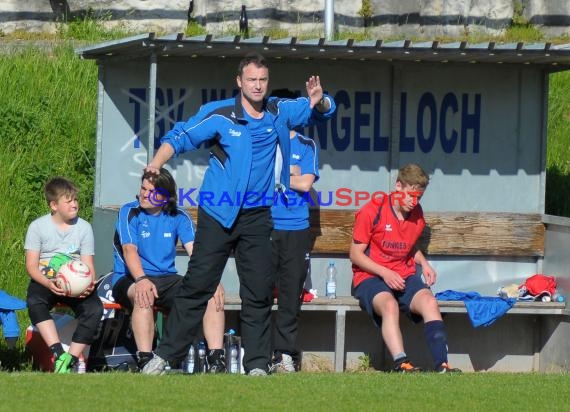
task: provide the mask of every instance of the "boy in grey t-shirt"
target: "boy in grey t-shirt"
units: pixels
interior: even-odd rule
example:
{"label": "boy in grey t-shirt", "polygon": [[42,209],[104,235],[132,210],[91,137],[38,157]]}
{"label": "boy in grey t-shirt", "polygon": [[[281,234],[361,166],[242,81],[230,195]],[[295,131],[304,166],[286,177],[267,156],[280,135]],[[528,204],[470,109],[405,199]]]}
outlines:
{"label": "boy in grey t-shirt", "polygon": [[[84,349],[94,341],[103,312],[103,306],[97,294],[93,294],[94,283],[80,297],[69,297],[56,285],[55,276],[62,265],[71,259],[80,260],[87,265],[94,274],[94,238],[91,224],[78,217],[77,187],[70,181],[61,177],[55,177],[47,183],[44,191],[51,213],[35,220],[30,224],[25,238],[26,268],[31,279],[27,293],[27,302],[30,321],[35,325],[46,344],[54,355],[54,372],[59,373],[69,373]],[[63,349],[55,324],[49,312],[57,303],[62,303],[70,307],[74,312],[78,321],[68,352]]]}

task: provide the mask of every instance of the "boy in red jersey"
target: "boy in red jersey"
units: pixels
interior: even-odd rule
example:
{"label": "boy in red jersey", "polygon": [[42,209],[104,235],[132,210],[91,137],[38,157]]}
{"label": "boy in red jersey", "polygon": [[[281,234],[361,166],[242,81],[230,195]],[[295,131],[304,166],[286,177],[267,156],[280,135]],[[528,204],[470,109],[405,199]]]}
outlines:
{"label": "boy in red jersey", "polygon": [[[437,302],[429,287],[436,282],[436,273],[416,244],[425,226],[423,212],[419,202],[429,182],[429,176],[417,164],[407,164],[399,170],[395,186],[396,191],[389,195],[387,199],[374,199],[362,207],[356,214],[353,232],[353,242],[350,249],[350,258],[352,263],[354,296],[358,299],[362,308],[373,317],[376,324],[380,326],[384,341],[394,360],[394,372],[417,372],[421,370],[410,362],[404,351],[403,340],[399,324],[399,312],[407,314],[414,321],[424,320],[424,332],[434,363],[434,370],[443,373],[460,371],[449,366],[447,356],[447,336]],[[416,273],[416,263],[422,267],[421,273]]]}

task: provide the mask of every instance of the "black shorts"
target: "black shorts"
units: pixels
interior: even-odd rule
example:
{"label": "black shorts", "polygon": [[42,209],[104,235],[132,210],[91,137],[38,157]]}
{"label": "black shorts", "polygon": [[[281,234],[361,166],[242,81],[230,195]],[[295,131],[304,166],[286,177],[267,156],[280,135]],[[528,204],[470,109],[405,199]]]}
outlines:
{"label": "black shorts", "polygon": [[50,311],[57,303],[62,303],[70,307],[76,315],[77,325],[72,337],[72,342],[91,344],[96,337],[103,311],[103,305],[98,295],[94,292],[84,298],[70,297],[56,295],[51,292],[51,290],[36,282],[32,279],[28,287],[27,296],[28,314],[33,325],[47,320],[52,319]]}
{"label": "black shorts", "polygon": [[416,293],[423,289],[429,288],[424,282],[420,274],[415,274],[405,279],[405,287],[403,291],[394,291],[387,285],[381,277],[376,277],[365,280],[356,287],[354,291],[354,297],[357,298],[362,309],[368,313],[373,319],[376,325],[381,326],[381,317],[374,311],[373,300],[376,295],[382,292],[387,292],[393,295],[399,305],[400,311],[408,316],[412,321],[417,322],[421,321],[421,316],[411,312],[410,307],[411,302]]}
{"label": "black shorts", "polygon": [[[157,290],[158,297],[155,301],[154,305],[163,309],[170,310],[173,304],[175,296],[184,277],[177,274],[168,274],[164,275],[148,276],[148,279],[153,282]],[[134,279],[129,275],[125,275],[117,281],[113,288],[113,295],[115,302],[120,303],[122,307],[131,311],[133,307],[132,303],[128,297],[128,290],[134,283]]]}

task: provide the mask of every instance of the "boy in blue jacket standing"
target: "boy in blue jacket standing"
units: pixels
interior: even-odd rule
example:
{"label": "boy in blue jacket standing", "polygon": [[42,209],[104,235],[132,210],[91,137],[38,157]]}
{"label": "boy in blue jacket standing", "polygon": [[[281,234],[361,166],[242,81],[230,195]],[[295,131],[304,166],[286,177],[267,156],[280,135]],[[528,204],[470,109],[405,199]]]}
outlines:
{"label": "boy in blue jacket standing", "polygon": [[[310,271],[310,253],[314,239],[310,232],[309,205],[312,201],[309,195],[313,185],[319,178],[318,148],[315,141],[302,135],[294,130],[290,130],[290,190],[284,193],[279,191],[271,210],[274,226],[271,238],[272,248],[272,259],[276,281],[278,311],[274,318],[274,348],[271,369],[272,373],[281,372],[289,373],[297,370],[296,360],[298,353],[296,342],[298,331],[298,322],[302,301],[301,295],[305,281]],[[297,94],[286,89],[273,90],[272,96],[284,98],[297,98]]]}
{"label": "boy in blue jacket standing", "polygon": [[[294,100],[274,98],[266,99],[269,80],[268,62],[258,54],[248,54],[239,64],[236,80],[240,93],[233,98],[209,103],[201,107],[198,113],[186,122],[179,123],[163,137],[160,147],[146,170],[157,172],[173,155],[196,149],[205,142],[211,144],[212,155],[201,188],[195,248],[186,274],[167,321],[165,334],[152,359],[142,371],[148,374],[161,374],[167,362],[182,358],[196,334],[208,302],[215,292],[230,253],[234,253],[240,283],[242,339],[245,352],[243,362],[248,375],[268,375],[271,349],[270,334],[270,320],[274,277],[272,272],[270,235],[273,227],[270,209],[277,175],[285,189],[289,189],[290,129],[305,126],[313,121],[331,117],[335,110],[334,99],[324,95],[318,76],[311,76],[306,83],[308,97]],[[281,148],[283,162],[280,173],[274,172],[277,143]]]}

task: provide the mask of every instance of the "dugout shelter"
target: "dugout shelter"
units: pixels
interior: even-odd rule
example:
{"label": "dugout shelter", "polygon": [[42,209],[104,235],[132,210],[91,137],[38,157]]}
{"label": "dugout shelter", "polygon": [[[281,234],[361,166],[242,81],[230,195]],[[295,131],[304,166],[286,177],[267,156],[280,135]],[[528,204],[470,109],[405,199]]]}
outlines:
{"label": "dugout shelter", "polygon": [[[316,139],[320,152],[320,179],[315,185],[314,207],[323,219],[329,213],[352,214],[376,191],[390,192],[400,165],[416,161],[431,175],[431,182],[421,202],[425,212],[433,213],[432,222],[465,220],[465,216],[486,216],[485,225],[476,220],[464,225],[437,247],[436,235],[424,241],[438,250],[428,256],[440,275],[433,292],[450,289],[496,296],[497,288],[519,282],[538,272],[555,275],[566,298],[570,297],[569,219],[545,215],[546,163],[549,74],[570,69],[570,46],[545,43],[456,43],[396,41],[312,40],[199,36],[186,38],[181,33],[160,37],[150,33],[77,49],[81,58],[97,60],[99,71],[94,226],[96,241],[96,263],[100,274],[112,269],[112,241],[117,208],[137,195],[142,170],[159,144],[159,139],[178,121],[185,120],[204,103],[236,94],[235,77],[239,60],[251,50],[263,54],[270,62],[270,90],[284,88],[304,93],[304,84],[309,75],[318,74],[327,93],[334,97],[338,110],[333,121],[306,129],[304,134]],[[450,313],[446,319],[450,333],[450,354],[453,364],[465,370],[570,370],[566,354],[570,352],[569,313],[563,305],[543,315],[529,311],[513,319],[502,319],[484,331],[466,331],[470,326],[463,314]],[[178,184],[180,206],[192,208],[199,203],[197,195],[210,154],[206,148],[172,159],[168,164]],[[347,367],[363,353],[372,353],[373,363],[381,365],[386,355],[381,349],[379,334],[364,314],[354,310],[346,324],[346,350],[342,358]],[[316,356],[330,357],[334,331],[327,330],[329,313],[303,313],[300,335],[301,344]],[[323,295],[327,262],[333,257],[339,270],[338,295],[350,296],[351,271],[348,256],[322,247],[312,258],[311,285]],[[235,267],[230,260],[222,279],[228,295],[239,292]],[[414,350],[416,340],[423,347],[421,332],[416,339],[403,327],[408,352]],[[527,220],[538,221],[541,227],[528,242]],[[508,219],[509,233],[505,239],[500,238],[503,219]],[[176,267],[184,274],[187,260],[181,253]]]}

